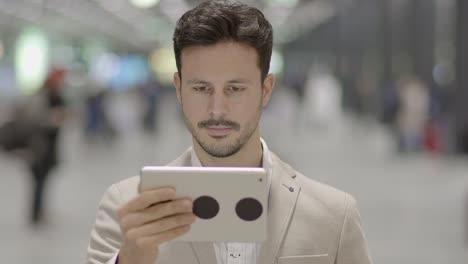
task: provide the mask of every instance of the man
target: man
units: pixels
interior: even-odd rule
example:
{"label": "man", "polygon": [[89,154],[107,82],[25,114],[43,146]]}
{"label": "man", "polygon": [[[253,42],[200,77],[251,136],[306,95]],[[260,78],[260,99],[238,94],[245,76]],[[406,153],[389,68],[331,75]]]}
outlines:
{"label": "man", "polygon": [[272,27],[259,10],[238,3],[233,4],[223,1],[206,1],[183,15],[177,24],[173,39],[178,72],[173,75],[178,99],[183,111],[187,127],[192,135],[193,146],[169,165],[174,166],[217,166],[264,167],[268,173],[270,185],[268,211],[268,239],[263,243],[176,242],[172,240],[188,231],[195,218],[192,212],[192,201],[183,199],[175,199],[177,190],[164,188],[138,193],[139,177],[133,177],[111,186],[106,193],[100,204],[88,251],[87,263],[152,264],[206,264],[237,263],[253,264],[292,263],[311,263],[366,264],[371,263],[354,198],[349,195],[311,180],[293,169],[268,150],[266,143],[260,137],[258,126],[262,108],[267,105],[275,82],[275,76],[268,74],[272,47]]}

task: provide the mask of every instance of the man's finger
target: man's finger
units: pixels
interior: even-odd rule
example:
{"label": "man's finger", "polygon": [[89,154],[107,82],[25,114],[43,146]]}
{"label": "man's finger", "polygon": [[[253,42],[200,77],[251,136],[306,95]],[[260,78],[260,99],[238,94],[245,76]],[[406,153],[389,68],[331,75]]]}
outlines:
{"label": "man's finger", "polygon": [[152,222],[140,227],[131,230],[126,234],[129,238],[136,239],[143,237],[159,234],[173,229],[178,227],[192,224],[196,218],[192,213],[184,213],[186,214],[181,214],[161,219],[157,221]]}
{"label": "man's finger", "polygon": [[158,234],[156,235],[145,237],[140,239],[137,243],[144,247],[144,244],[160,245],[163,243],[174,240],[176,238],[186,233],[190,230],[190,225],[186,225],[184,226],[178,227]]}
{"label": "man's finger", "polygon": [[169,216],[184,213],[192,212],[193,205],[191,199],[183,198],[164,203],[160,203],[152,206],[143,211],[139,211],[128,214],[122,219],[122,226],[127,227],[138,226]]}
{"label": "man's finger", "polygon": [[122,216],[132,212],[136,212],[147,208],[154,204],[155,204],[175,199],[176,192],[174,188],[170,187],[163,187],[160,188],[142,192],[139,196],[129,202],[123,207],[119,210],[119,214],[122,218]]}

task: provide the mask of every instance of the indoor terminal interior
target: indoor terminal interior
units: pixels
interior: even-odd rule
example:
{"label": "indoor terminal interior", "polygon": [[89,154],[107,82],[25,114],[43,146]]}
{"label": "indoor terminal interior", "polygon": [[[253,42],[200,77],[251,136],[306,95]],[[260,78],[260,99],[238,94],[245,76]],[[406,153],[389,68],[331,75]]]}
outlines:
{"label": "indoor terminal interior", "polygon": [[[274,36],[270,71],[277,79],[270,102],[263,110],[260,123],[260,134],[271,150],[307,177],[347,192],[356,199],[372,260],[379,264],[465,264],[468,259],[468,1],[459,0],[240,0],[261,10],[273,26]],[[202,0],[0,0],[0,258],[2,263],[30,264],[84,263],[98,204],[107,188],[114,183],[139,173],[144,165],[164,166],[193,144],[174,89],[173,76],[177,70],[172,38],[177,19]],[[55,152],[49,159],[40,152],[42,145],[36,127],[48,117],[58,122],[57,131],[53,133]],[[44,117],[36,95],[45,89],[52,89],[57,95],[50,103],[61,111],[56,115]]]}

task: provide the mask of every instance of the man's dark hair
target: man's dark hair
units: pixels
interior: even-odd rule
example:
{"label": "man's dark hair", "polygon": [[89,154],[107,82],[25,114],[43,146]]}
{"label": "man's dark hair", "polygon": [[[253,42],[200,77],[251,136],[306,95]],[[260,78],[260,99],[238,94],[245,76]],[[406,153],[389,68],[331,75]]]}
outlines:
{"label": "man's dark hair", "polygon": [[203,2],[193,9],[188,11],[178,20],[173,37],[173,44],[179,76],[181,78],[181,53],[184,48],[197,45],[211,45],[225,41],[231,41],[246,44],[253,48],[257,51],[258,59],[258,67],[260,67],[262,82],[268,73],[272,51],[273,34],[271,25],[264,16],[257,8],[251,7],[241,3],[233,3],[223,0],[209,0]]}

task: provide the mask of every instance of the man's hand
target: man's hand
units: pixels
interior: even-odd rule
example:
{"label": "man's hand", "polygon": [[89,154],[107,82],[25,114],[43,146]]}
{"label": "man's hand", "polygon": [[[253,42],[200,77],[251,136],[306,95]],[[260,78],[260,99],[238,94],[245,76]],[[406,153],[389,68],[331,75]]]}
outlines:
{"label": "man's hand", "polygon": [[196,218],[192,211],[193,204],[191,200],[187,199],[180,199],[174,200],[176,196],[176,192],[173,188],[167,187],[142,192],[142,193],[137,197],[126,204],[118,211],[120,227],[123,235],[123,243],[119,255],[119,264],[154,264],[159,252],[159,245],[165,242],[170,241],[186,233]]}

